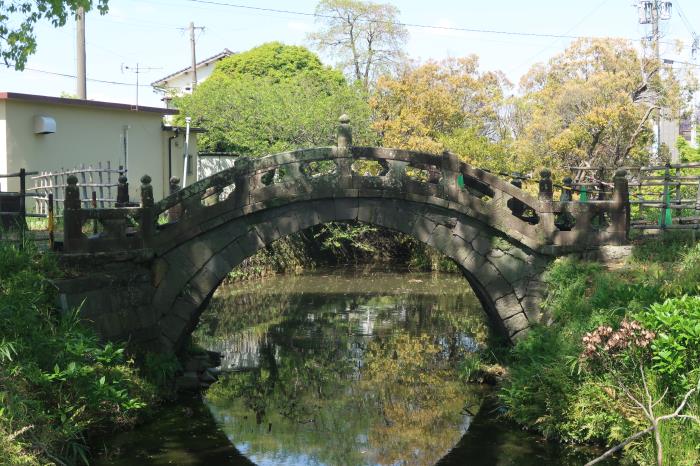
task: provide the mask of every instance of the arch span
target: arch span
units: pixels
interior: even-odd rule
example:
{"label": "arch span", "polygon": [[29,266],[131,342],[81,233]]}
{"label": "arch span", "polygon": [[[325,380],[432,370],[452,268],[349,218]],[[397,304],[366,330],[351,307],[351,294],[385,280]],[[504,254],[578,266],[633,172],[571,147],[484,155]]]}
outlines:
{"label": "arch span", "polygon": [[160,252],[154,263],[156,292],[153,297],[153,307],[158,312],[157,321],[161,346],[175,349],[195,327],[204,306],[221,282],[235,266],[275,240],[310,227],[329,222],[358,221],[402,232],[436,249],[457,263],[479,298],[492,324],[505,337],[511,340],[518,337],[531,323],[540,320],[540,303],[544,292],[541,275],[550,259],[496,230],[463,214],[440,207],[408,200],[373,198],[345,198],[340,197],[294,202],[231,218],[225,212],[222,218],[210,219],[210,228],[204,225],[188,239]]}

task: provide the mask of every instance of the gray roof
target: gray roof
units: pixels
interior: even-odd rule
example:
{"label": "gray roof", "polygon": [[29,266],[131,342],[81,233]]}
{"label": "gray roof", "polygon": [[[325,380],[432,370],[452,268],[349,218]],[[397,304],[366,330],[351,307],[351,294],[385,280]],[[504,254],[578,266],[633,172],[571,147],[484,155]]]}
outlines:
{"label": "gray roof", "polygon": [[[227,48],[222,51],[197,63],[196,65],[199,69],[200,66],[205,66],[234,54],[236,54]],[[152,86],[157,87],[164,87],[168,81],[175,77],[179,75],[185,74],[191,70],[191,66],[188,66],[151,83]]]}

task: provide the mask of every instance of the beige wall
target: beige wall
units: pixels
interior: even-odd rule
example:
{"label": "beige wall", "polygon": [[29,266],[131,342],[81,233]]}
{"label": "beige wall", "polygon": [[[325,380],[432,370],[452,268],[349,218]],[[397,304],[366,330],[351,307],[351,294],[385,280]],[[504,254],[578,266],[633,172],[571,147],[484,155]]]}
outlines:
{"label": "beige wall", "polygon": [[[140,178],[144,174],[152,175],[155,200],[162,198],[168,190],[167,175],[167,137],[171,134],[162,130],[162,116],[158,113],[133,111],[109,108],[86,107],[14,100],[0,101],[0,147],[0,171],[13,172],[25,167],[28,171],[50,171],[92,164],[111,162],[113,168],[124,164],[124,128],[128,126],[128,174],[131,199],[137,201],[139,197]],[[52,134],[34,134],[34,115],[48,115],[56,120],[56,132]],[[179,166],[181,177],[182,165],[182,151],[178,152],[173,144],[173,167]],[[192,138],[190,152],[196,154],[196,138]],[[18,189],[16,180],[9,185],[10,190]],[[28,186],[33,186],[33,182],[28,182]]]}
{"label": "beige wall", "polygon": [[[0,100],[0,174],[9,174],[7,163],[7,157],[3,156],[5,152],[6,145],[5,110],[5,102]],[[0,191],[4,190],[8,190],[7,186],[8,179],[0,179]]]}

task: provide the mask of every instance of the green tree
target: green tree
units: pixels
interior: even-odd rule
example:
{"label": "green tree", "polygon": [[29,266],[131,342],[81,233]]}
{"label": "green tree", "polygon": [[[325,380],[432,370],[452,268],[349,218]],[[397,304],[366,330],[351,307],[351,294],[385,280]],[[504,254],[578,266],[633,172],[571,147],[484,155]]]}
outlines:
{"label": "green tree", "polygon": [[37,0],[33,1],[23,0],[10,0],[8,1],[0,1],[0,54],[6,66],[13,67],[18,70],[23,70],[29,56],[36,52],[37,44],[34,30],[35,24],[42,20],[48,20],[56,27],[61,27],[65,25],[69,17],[74,17],[81,6],[87,12],[95,5],[102,14],[106,13],[108,8],[108,0]]}
{"label": "green tree", "polygon": [[406,28],[398,23],[399,9],[393,5],[357,0],[321,0],[316,7],[316,21],[323,26],[319,32],[309,34],[308,38],[315,48],[337,58],[339,66],[357,81],[362,83],[364,88],[368,89],[370,84],[381,73],[393,67],[403,59],[402,47],[408,36]]}
{"label": "green tree", "polygon": [[582,165],[613,167],[622,165],[645,163],[649,156],[652,142],[651,117],[661,107],[676,114],[684,99],[688,98],[693,87],[692,81],[681,82],[670,69],[660,69],[655,62],[643,59],[628,41],[617,39],[581,39],[573,43],[568,49],[552,58],[547,64],[536,65],[521,81],[523,96],[520,102],[524,117],[513,131],[519,134],[517,147],[519,155],[533,164],[541,164],[559,167]]}
{"label": "green tree", "polygon": [[383,76],[379,79],[370,104],[376,115],[372,126],[381,134],[385,146],[439,153],[445,150],[452,150],[469,162],[485,168],[506,169],[508,149],[511,137],[501,110],[504,104],[504,90],[510,85],[500,72],[479,72],[477,57],[473,55],[468,57],[429,62],[420,66],[408,68],[397,77]]}
{"label": "green tree", "polygon": [[360,87],[348,85],[340,72],[323,66],[317,56],[302,47],[269,43],[222,61],[208,80],[201,84],[191,96],[186,96],[176,101],[182,115],[192,116],[194,124],[205,126],[209,131],[201,140],[203,147],[210,150],[231,151],[250,156],[257,156],[311,146],[329,145],[334,143],[338,116],[346,112],[352,119],[356,141],[368,143],[373,139],[369,126],[370,112],[364,91]]}

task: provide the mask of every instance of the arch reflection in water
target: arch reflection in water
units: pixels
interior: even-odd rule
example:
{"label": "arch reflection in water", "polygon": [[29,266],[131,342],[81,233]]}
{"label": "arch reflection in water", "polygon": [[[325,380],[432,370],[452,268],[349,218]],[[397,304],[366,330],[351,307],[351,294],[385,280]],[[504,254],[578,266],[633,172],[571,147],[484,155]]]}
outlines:
{"label": "arch reflection in water", "polygon": [[195,337],[202,346],[224,353],[222,366],[231,372],[210,388],[207,398],[210,409],[231,442],[256,464],[404,464],[433,465],[459,441],[479,407],[484,389],[464,383],[465,361],[474,350],[486,343],[487,329],[483,310],[474,295],[465,289],[464,279],[457,275],[368,273],[351,275],[335,272],[274,279],[221,289],[204,315]]}

